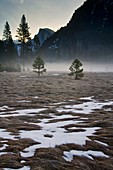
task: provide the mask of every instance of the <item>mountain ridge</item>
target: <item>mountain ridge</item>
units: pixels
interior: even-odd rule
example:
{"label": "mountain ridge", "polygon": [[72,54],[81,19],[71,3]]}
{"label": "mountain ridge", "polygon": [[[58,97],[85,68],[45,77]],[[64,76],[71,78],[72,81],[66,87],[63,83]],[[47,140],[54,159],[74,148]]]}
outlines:
{"label": "mountain ridge", "polygon": [[112,11],[113,5],[113,0],[86,0],[83,5],[76,10],[75,11],[71,19],[67,24],[65,27],[63,27],[47,40],[46,40],[42,46],[39,51],[39,54],[45,58],[45,60],[53,61],[62,60],[70,60],[75,58],[79,58],[84,61],[95,61],[99,60],[101,62],[102,59],[104,61],[109,60],[113,60],[112,53],[113,55],[112,45],[113,47],[112,37],[113,39],[113,9]]}

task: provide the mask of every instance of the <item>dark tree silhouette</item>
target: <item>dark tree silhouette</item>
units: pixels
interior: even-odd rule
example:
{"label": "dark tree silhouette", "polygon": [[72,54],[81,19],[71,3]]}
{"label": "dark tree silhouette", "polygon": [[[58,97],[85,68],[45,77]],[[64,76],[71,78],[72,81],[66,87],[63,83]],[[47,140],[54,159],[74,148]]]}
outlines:
{"label": "dark tree silhouette", "polygon": [[33,71],[37,73],[38,75],[39,76],[45,72],[46,72],[46,69],[44,67],[44,62],[40,56],[39,56],[34,60],[33,67]]}
{"label": "dark tree silhouette", "polygon": [[35,34],[34,39],[34,48],[35,54],[37,52],[40,47],[40,42],[37,34],[36,36]]}
{"label": "dark tree silhouette", "polygon": [[6,23],[4,27],[5,27],[3,33],[3,40],[10,41],[8,40],[12,39],[12,37],[9,24],[6,20]]}
{"label": "dark tree silhouette", "polygon": [[84,76],[83,71],[84,70],[79,68],[83,65],[82,64],[78,59],[75,59],[72,63],[72,64],[69,69],[69,70],[72,72],[68,74],[71,76],[75,76],[75,78],[76,80],[82,78]]}
{"label": "dark tree silhouette", "polygon": [[24,14],[21,19],[21,24],[20,22],[19,26],[16,31],[17,31],[17,33],[16,37],[17,37],[19,42],[21,42],[21,55],[23,62],[22,60],[23,67],[23,71],[26,69],[24,68],[25,66],[26,52],[26,48],[27,50],[26,46],[26,42],[31,39],[30,36],[30,31],[29,33],[30,26],[29,28],[27,21],[26,23],[26,18]]}
{"label": "dark tree silhouette", "polygon": [[3,35],[3,39],[4,53],[2,57],[3,64],[2,62],[3,66],[4,64],[4,69],[7,71],[14,71],[18,70],[17,65],[18,65],[17,62],[17,53],[12,37],[9,23],[6,21],[6,24],[4,26]]}

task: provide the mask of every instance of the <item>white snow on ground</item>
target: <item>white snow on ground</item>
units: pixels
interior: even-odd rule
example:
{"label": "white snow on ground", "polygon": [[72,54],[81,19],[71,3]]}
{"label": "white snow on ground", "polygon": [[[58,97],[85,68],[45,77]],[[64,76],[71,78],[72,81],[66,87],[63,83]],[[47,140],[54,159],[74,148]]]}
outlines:
{"label": "white snow on ground", "polygon": [[[95,131],[99,129],[100,128],[95,127],[91,128],[84,128],[85,130],[85,132],[79,132],[67,133],[67,131],[63,128],[60,127],[63,126],[67,125],[80,123],[82,121],[69,120],[71,121],[64,121],[52,123],[48,123],[50,119],[43,119],[41,123],[39,123],[37,124],[43,128],[41,130],[25,131],[20,131],[20,137],[23,138],[31,138],[36,141],[41,143],[42,144],[35,145],[25,149],[24,151],[26,151],[29,153],[23,152],[21,152],[21,155],[25,157],[32,156],[33,156],[36,148],[42,148],[55,147],[57,145],[65,144],[70,143],[74,143],[82,145],[85,144],[85,141],[88,140],[87,136],[91,136]],[[54,136],[51,138],[43,136],[47,134],[50,135]]]}
{"label": "white snow on ground", "polygon": [[17,116],[26,116],[24,115],[29,116],[34,116],[35,114],[40,112],[46,110],[46,108],[41,108],[39,109],[26,109],[22,110],[10,111],[4,112],[0,112],[0,117],[4,117]]}
{"label": "white snow on ground", "polygon": [[0,129],[0,138],[7,139],[13,139],[14,141],[14,136],[10,135],[10,133],[5,130],[7,129]]}
{"label": "white snow on ground", "polygon": [[103,142],[97,141],[99,140],[93,140],[96,142],[100,144],[108,147],[108,144],[107,144]]}
{"label": "white snow on ground", "polygon": [[70,112],[84,114],[89,114],[93,112],[95,108],[96,109],[102,109],[103,106],[108,106],[113,105],[113,101],[98,102],[96,100],[89,98],[84,98],[86,99],[82,98],[80,98],[86,100],[90,100],[92,101],[84,102],[81,104],[69,105],[65,105],[58,108],[57,109],[57,110],[59,113],[64,112]]}
{"label": "white snow on ground", "polygon": [[12,152],[0,152],[0,157],[1,155],[10,154],[15,154]]}
{"label": "white snow on ground", "polygon": [[[74,116],[69,114],[63,115],[54,115],[53,113],[49,113],[49,115],[53,118],[48,119],[48,121],[53,120],[61,119],[72,118],[79,118],[79,116]],[[46,120],[47,122],[47,119]]]}
{"label": "white snow on ground", "polygon": [[103,152],[97,151],[91,151],[93,150],[85,151],[76,150],[73,150],[69,151],[64,151],[64,155],[63,158],[67,161],[72,161],[73,160],[73,156],[83,156],[88,157],[88,158],[93,160],[93,157],[91,156],[102,157],[109,158],[109,156],[104,154]]}
{"label": "white snow on ground", "polygon": [[[24,157],[28,157],[33,156],[36,149],[39,148],[43,148],[54,147],[57,145],[73,143],[81,145],[85,145],[86,140],[89,140],[87,136],[92,136],[95,131],[101,128],[98,127],[84,128],[85,131],[75,132],[69,132],[62,126],[69,125],[75,125],[80,123],[84,123],[86,118],[80,120],[80,117],[72,115],[66,112],[72,111],[75,113],[81,113],[88,114],[93,112],[93,109],[100,109],[104,106],[108,106],[113,105],[113,101],[109,101],[99,102],[93,99],[92,100],[92,96],[87,98],[81,98],[81,100],[87,100],[82,103],[83,104],[65,105],[65,103],[59,103],[63,105],[58,108],[56,103],[55,102],[56,110],[61,113],[64,111],[66,114],[61,115],[55,115],[52,113],[49,114],[51,117],[43,119],[38,119],[42,122],[38,123],[33,123],[33,124],[41,126],[43,128],[40,130],[30,130],[32,131],[22,130],[18,132],[20,133],[18,137],[23,138],[30,138],[38,142],[40,142],[40,144],[34,145],[27,148],[22,152],[20,154]],[[48,108],[41,108],[39,109],[28,109],[12,111],[2,112],[0,113],[0,117],[17,116],[26,115],[34,116],[36,112],[40,114],[40,112],[45,110]],[[80,152],[82,151],[71,151],[69,152],[64,152],[65,159],[69,160],[73,158],[73,155],[77,155],[75,154],[77,153],[81,155],[85,155],[91,159],[93,158],[89,155],[92,154],[96,156],[100,155],[107,157],[107,156],[100,152],[95,151]],[[15,136],[11,135],[10,133],[5,131],[5,129],[0,129],[0,137],[4,138],[5,139],[11,139],[15,140]],[[69,118],[71,120],[65,120],[65,118]],[[53,120],[56,120],[56,122],[49,122]],[[49,136],[44,136],[46,135],[51,135]],[[67,155],[71,155],[70,157]]]}
{"label": "white snow on ground", "polygon": [[0,111],[10,110],[14,109],[5,105],[1,107],[0,106]]}
{"label": "white snow on ground", "polygon": [[[30,167],[28,166],[25,166],[23,167],[15,170],[30,170]],[[14,170],[16,169],[10,168],[4,168],[4,170]]]}
{"label": "white snow on ground", "polygon": [[9,145],[5,144],[1,147],[0,146],[0,151],[6,149],[6,147]]}
{"label": "white snow on ground", "polygon": [[59,105],[67,103],[65,102],[60,102],[56,103],[52,103],[51,105]]}
{"label": "white snow on ground", "polygon": [[36,99],[40,98],[37,96],[32,97],[35,99]]}
{"label": "white snow on ground", "polygon": [[16,102],[20,103],[28,103],[32,101],[29,100],[21,100]]}

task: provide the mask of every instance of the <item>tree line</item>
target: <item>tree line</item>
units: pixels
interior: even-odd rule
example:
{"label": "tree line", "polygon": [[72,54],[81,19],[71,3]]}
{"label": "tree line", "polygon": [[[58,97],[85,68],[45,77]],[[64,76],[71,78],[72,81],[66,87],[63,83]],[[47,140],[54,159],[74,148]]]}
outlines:
{"label": "tree line", "polygon": [[[40,56],[39,56],[33,61],[33,55],[37,53],[40,46],[38,35],[35,35],[34,39],[33,43],[32,41],[30,35],[32,34],[29,32],[30,26],[29,28],[27,21],[26,23],[26,19],[25,15],[23,15],[20,22],[19,26],[16,31],[17,32],[16,36],[18,39],[18,48],[16,47],[14,42],[12,36],[9,23],[6,21],[3,32],[3,38],[4,39],[0,40],[0,71],[21,71],[21,70],[25,71],[25,64],[28,63],[26,64],[33,62],[33,71],[37,73],[38,75],[39,76],[45,72],[46,72],[46,69],[44,67],[44,62]],[[79,78],[83,77],[83,69],[79,68],[83,65],[82,64],[78,59],[75,59],[72,63],[69,69],[70,71],[69,75],[75,77],[75,79],[79,79]],[[33,49],[31,44],[34,43],[33,45]],[[22,68],[20,67],[22,64]]]}
{"label": "tree line", "polygon": [[40,46],[39,40],[37,35],[34,36],[34,40],[33,42],[30,36],[31,34],[29,30],[30,28],[26,20],[26,18],[24,14],[21,19],[21,21],[18,28],[17,27],[16,33],[17,33],[15,37],[17,37],[18,41],[19,42],[15,44],[13,40],[9,23],[6,20],[5,26],[4,24],[3,37],[1,41],[0,39],[0,71],[18,71],[25,70],[25,65],[26,63],[29,64],[32,62],[33,62],[34,57],[38,50]]}

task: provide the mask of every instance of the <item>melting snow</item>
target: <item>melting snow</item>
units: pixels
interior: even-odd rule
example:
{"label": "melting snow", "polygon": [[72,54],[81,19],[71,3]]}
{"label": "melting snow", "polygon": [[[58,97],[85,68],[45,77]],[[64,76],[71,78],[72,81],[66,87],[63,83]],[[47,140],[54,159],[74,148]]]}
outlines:
{"label": "melting snow", "polygon": [[10,135],[10,133],[5,130],[7,129],[0,129],[0,138],[9,139],[13,139],[14,141],[14,136]]}
{"label": "melting snow", "polygon": [[105,146],[108,146],[108,144],[106,144],[106,143],[95,140],[94,141]]}
{"label": "melting snow", "polygon": [[[84,128],[85,130],[85,132],[79,132],[67,133],[67,132],[64,128],[60,127],[63,126],[72,124],[76,124],[82,121],[77,121],[73,120],[69,121],[64,121],[52,123],[49,123],[50,120],[53,120],[51,119],[43,119],[41,123],[38,123],[38,125],[42,127],[42,130],[24,131],[20,131],[20,137],[23,138],[31,138],[36,141],[41,143],[37,145],[35,145],[25,149],[28,153],[22,152],[21,151],[21,155],[25,157],[32,156],[33,156],[36,148],[42,148],[55,147],[57,145],[65,144],[70,143],[74,143],[82,145],[85,144],[85,141],[88,140],[87,136],[91,136],[95,131],[99,129],[100,128],[95,127],[91,128]],[[46,134],[54,136],[52,138],[48,138],[43,135],[47,135]]]}
{"label": "melting snow", "polygon": [[26,109],[22,110],[10,111],[6,112],[8,113],[4,112],[0,112],[0,117],[4,117],[17,116],[26,116],[24,115],[29,116],[27,115],[32,116],[36,115],[35,114],[40,112],[46,110],[46,108],[41,108],[39,109]]}
{"label": "melting snow", "polygon": [[32,97],[35,99],[36,99],[40,98],[37,96]]}
{"label": "melting snow", "polygon": [[[83,114],[88,114],[92,113],[94,109],[102,109],[103,106],[108,106],[113,105],[113,101],[98,102],[97,101],[92,99],[92,100],[90,99],[92,98],[85,98],[86,101],[87,100],[91,100],[91,101],[85,102],[81,104],[71,105],[65,105],[61,107],[60,106],[57,110],[59,113],[64,112],[71,112]],[[84,98],[80,98],[83,99],[84,99]]]}
{"label": "melting snow", "polygon": [[[25,166],[23,167],[15,170],[30,170],[30,167],[28,166]],[[4,170],[14,170],[16,169],[10,168],[4,168]]]}
{"label": "melting snow", "polygon": [[[30,130],[32,131],[22,130],[18,132],[20,133],[18,137],[23,138],[30,138],[40,143],[41,144],[34,145],[27,148],[22,152],[20,154],[24,157],[28,157],[33,156],[36,149],[39,148],[43,148],[54,147],[57,145],[73,143],[75,144],[84,145],[86,141],[87,140],[91,140],[86,136],[92,136],[95,131],[101,128],[98,127],[84,128],[85,131],[75,132],[70,132],[66,130],[63,126],[70,125],[75,125],[81,123],[83,123],[87,117],[83,119],[77,119],[81,117],[68,114],[60,115],[54,115],[55,114],[51,113],[48,115],[52,117],[41,119],[40,118],[41,123],[33,123],[33,124],[41,126],[43,128],[40,130]],[[83,104],[65,105],[65,103],[55,103],[56,109],[59,112],[68,112],[70,111],[76,113],[83,113],[87,114],[91,113],[95,109],[100,109],[104,106],[108,106],[113,105],[113,101],[109,101],[99,102],[95,100],[90,97],[86,98],[85,96],[85,98],[81,98],[81,100],[87,100],[82,103]],[[83,155],[88,157],[91,159],[93,159],[91,155],[98,156],[102,156],[106,157],[108,156],[102,153],[103,152],[91,151],[75,151],[73,150],[69,152],[64,152],[64,155],[65,159],[70,161],[73,159],[73,155]],[[48,108],[42,108],[38,109],[30,109],[11,111],[7,111],[7,115],[6,112],[1,112],[0,115],[2,117],[12,116],[29,115],[34,116],[34,113],[38,113],[47,109]],[[11,139],[15,140],[15,136],[12,135],[4,129],[0,129],[0,137],[6,139]],[[57,106],[57,104],[62,104],[62,106],[58,107]],[[24,167],[23,169],[27,168],[27,170],[28,170],[29,167]],[[48,136],[47,135],[51,135],[51,138]],[[5,145],[4,144],[3,148],[7,146]],[[69,118],[69,120],[68,120],[64,118]]]}
{"label": "melting snow", "polygon": [[69,151],[64,151],[64,155],[63,158],[67,161],[72,161],[73,160],[73,156],[83,156],[88,157],[88,158],[93,160],[93,157],[91,156],[100,157],[104,157],[109,158],[109,156],[104,154],[103,152],[97,151],[91,151],[93,150],[86,151],[72,150],[71,151],[67,152]]}
{"label": "melting snow", "polygon": [[22,100],[20,101],[16,101],[19,103],[28,103],[32,101],[27,100]]}
{"label": "melting snow", "polygon": [[14,108],[9,107],[5,105],[1,107],[0,108],[1,111],[10,110]]}
{"label": "melting snow", "polygon": [[9,145],[5,144],[1,147],[0,146],[0,151],[6,149],[6,147]]}

